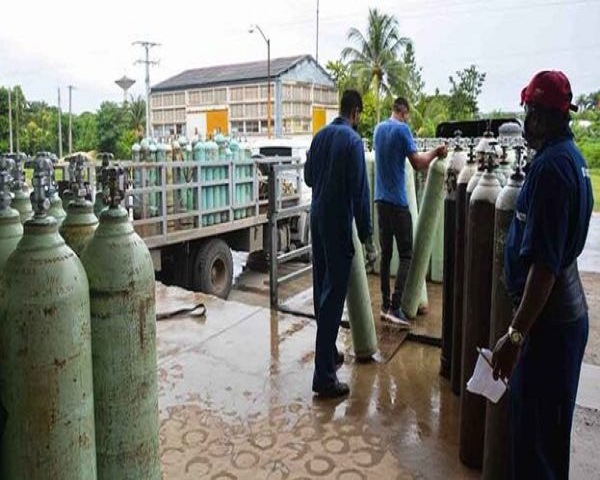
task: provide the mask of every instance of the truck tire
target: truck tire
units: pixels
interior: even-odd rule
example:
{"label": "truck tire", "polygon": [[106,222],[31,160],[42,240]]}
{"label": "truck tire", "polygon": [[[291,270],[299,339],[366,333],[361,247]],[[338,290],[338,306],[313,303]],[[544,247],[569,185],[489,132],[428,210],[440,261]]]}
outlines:
{"label": "truck tire", "polygon": [[226,242],[220,239],[215,238],[209,240],[198,248],[194,261],[194,268],[192,276],[192,289],[226,299],[232,287],[233,277],[233,261],[231,251]]}

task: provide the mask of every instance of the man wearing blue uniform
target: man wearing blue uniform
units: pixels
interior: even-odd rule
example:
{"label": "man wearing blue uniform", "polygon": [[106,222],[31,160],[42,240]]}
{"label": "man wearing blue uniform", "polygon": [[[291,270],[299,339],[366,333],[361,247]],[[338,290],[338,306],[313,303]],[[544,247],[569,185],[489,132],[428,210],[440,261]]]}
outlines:
{"label": "man wearing blue uniform", "polygon": [[575,145],[569,126],[572,94],[568,79],[561,71],[541,71],[521,93],[521,103],[525,105],[526,114],[524,133],[527,142],[537,153],[529,166],[506,242],[505,259],[505,278],[507,289],[515,300],[516,310],[508,332],[495,345],[493,360],[495,376],[510,378],[513,479],[567,479],[569,474],[570,437],[579,376],[588,334],[588,309],[577,266],[577,258],[584,248],[593,204],[592,188],[585,160]]}
{"label": "man wearing blue uniform", "polygon": [[369,192],[366,174],[363,143],[354,129],[358,124],[362,106],[361,96],[356,91],[348,90],[343,93],[340,109],[340,116],[316,134],[309,149],[304,174],[306,184],[312,188],[311,223],[314,304],[317,327],[315,355],[315,366],[312,388],[319,396],[333,398],[349,394],[349,385],[338,381],[335,367],[343,364],[343,356],[336,351],[336,341],[345,300],[354,250],[352,238],[352,223],[355,218],[360,241],[364,243],[371,235]]}
{"label": "man wearing blue uniform", "polygon": [[[376,159],[375,199],[378,217],[378,223],[381,252],[380,280],[381,284],[382,304],[381,318],[400,326],[408,326],[407,320],[400,307],[400,302],[403,292],[412,256],[413,236],[412,220],[408,207],[405,174],[405,162],[407,157],[416,170],[426,169],[436,157],[446,155],[448,147],[441,145],[430,152],[418,153],[410,129],[406,123],[409,116],[409,105],[406,99],[399,97],[394,102],[391,117],[375,126],[374,143]],[[399,254],[399,262],[394,291],[390,297],[390,265],[392,257],[394,238]]]}

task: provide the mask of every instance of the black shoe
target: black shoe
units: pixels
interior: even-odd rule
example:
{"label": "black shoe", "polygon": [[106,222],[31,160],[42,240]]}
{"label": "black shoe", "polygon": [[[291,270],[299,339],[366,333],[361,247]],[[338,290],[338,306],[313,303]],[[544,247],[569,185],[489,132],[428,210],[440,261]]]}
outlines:
{"label": "black shoe", "polygon": [[313,387],[313,391],[321,398],[337,398],[346,396],[349,394],[350,390],[349,386],[345,383],[339,381],[334,384],[325,387],[321,387],[317,388]]}
{"label": "black shoe", "polygon": [[345,360],[344,354],[336,350],[335,355],[335,365],[336,369],[339,369],[344,363],[344,358]]}
{"label": "black shoe", "polygon": [[348,320],[341,320],[340,323],[340,327],[344,329],[349,330],[350,328],[350,324]]}

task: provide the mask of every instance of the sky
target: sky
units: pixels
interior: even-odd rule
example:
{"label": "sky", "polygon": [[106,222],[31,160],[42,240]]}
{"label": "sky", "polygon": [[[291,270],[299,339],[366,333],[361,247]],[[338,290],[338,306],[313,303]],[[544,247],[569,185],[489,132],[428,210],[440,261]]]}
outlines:
{"label": "sky", "polygon": [[472,64],[487,73],[479,108],[484,112],[495,110],[518,111],[520,89],[541,69],[562,69],[570,79],[575,96],[600,89],[600,0],[383,0],[377,1],[351,0],[246,0],[213,2],[180,0],[174,4],[133,0],[73,1],[62,0],[42,1],[21,0],[7,3],[2,9],[5,20],[0,28],[0,86],[21,85],[28,100],[42,100],[55,106],[60,86],[63,110],[67,109],[68,85],[74,85],[72,112],[95,111],[102,101],[122,101],[122,92],[114,81],[125,74],[137,81],[129,93],[144,95],[144,67],[134,62],[143,57],[143,49],[131,43],[141,40],[161,43],[151,50],[151,58],[160,62],[150,70],[152,85],[190,68],[266,59],[267,45],[258,33],[249,34],[250,24],[258,24],[271,41],[271,58],[301,54],[316,55],[316,21],[319,2],[319,23],[318,60],[323,65],[329,60],[337,60],[347,43],[346,34],[352,26],[365,33],[369,8],[376,8],[399,19],[400,35],[411,38],[415,47],[417,63],[422,67],[426,93],[449,90],[448,76]]}

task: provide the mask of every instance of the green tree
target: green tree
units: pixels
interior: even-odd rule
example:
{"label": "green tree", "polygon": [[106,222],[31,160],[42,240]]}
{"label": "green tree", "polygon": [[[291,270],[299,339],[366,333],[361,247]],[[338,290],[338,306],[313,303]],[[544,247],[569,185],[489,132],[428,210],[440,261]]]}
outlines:
{"label": "green tree", "polygon": [[146,118],[146,104],[145,99],[141,96],[133,97],[133,94],[127,105],[128,107],[129,128],[135,131],[136,135],[136,140],[139,140],[143,138],[145,134]]}
{"label": "green tree", "polygon": [[452,120],[466,120],[474,118],[478,113],[478,98],[481,93],[486,76],[485,72],[479,72],[475,65],[472,65],[467,68],[456,72],[457,79],[449,75],[450,86],[449,113]]}
{"label": "green tree", "polygon": [[342,60],[347,61],[353,73],[361,84],[365,84],[374,91],[376,118],[379,122],[381,109],[380,100],[381,94],[390,94],[390,86],[398,81],[396,76],[403,71],[399,67],[398,55],[400,50],[409,43],[409,39],[400,36],[398,20],[393,16],[381,13],[376,9],[370,9],[369,13],[367,31],[365,35],[353,26],[347,34],[347,39],[356,45],[345,47],[342,52]]}
{"label": "green tree", "polygon": [[425,84],[422,77],[422,67],[418,66],[416,61],[415,50],[412,42],[409,41],[405,47],[402,60],[395,68],[399,69],[393,79],[397,82],[393,86],[394,96],[402,96],[406,98],[413,107],[420,101],[424,94],[424,90]]}
{"label": "green tree", "polygon": [[435,136],[435,132],[437,125],[445,121],[449,120],[449,96],[444,94],[440,94],[438,89],[434,95],[423,95],[419,101],[414,106],[411,110],[410,118],[409,122],[415,134],[420,137],[431,137]]}
{"label": "green tree", "polygon": [[328,72],[335,82],[339,96],[345,90],[351,87],[352,80],[352,76],[349,68],[347,64],[340,60],[331,61],[331,60],[327,62],[325,67]]}
{"label": "green tree", "polygon": [[75,151],[92,151],[96,149],[99,142],[96,115],[89,112],[84,112],[73,119],[73,147]]}
{"label": "green tree", "polygon": [[110,102],[106,101],[101,104],[97,116],[97,124],[98,140],[97,147],[98,151],[116,154],[117,150],[117,143],[121,137],[124,130],[127,130],[127,118],[126,111],[124,107],[114,102]]}

